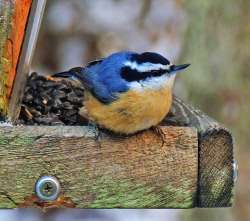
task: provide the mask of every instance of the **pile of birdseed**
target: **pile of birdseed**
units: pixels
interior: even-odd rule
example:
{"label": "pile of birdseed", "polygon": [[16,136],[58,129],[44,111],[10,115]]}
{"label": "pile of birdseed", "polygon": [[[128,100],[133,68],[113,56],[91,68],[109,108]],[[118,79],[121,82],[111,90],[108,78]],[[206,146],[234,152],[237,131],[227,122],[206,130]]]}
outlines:
{"label": "pile of birdseed", "polygon": [[70,80],[59,78],[53,78],[40,75],[34,72],[29,76],[27,81],[23,99],[18,124],[35,125],[84,125],[88,124],[87,119],[82,118],[79,114],[79,109],[83,106],[84,92],[84,88]]}

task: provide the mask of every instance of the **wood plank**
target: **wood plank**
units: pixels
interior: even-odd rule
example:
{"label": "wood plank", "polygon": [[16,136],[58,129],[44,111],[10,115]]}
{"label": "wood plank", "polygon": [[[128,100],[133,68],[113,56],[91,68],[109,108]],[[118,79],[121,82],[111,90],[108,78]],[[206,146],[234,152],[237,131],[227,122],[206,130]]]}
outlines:
{"label": "wood plank", "polygon": [[20,54],[17,68],[16,72],[15,81],[12,88],[11,96],[9,100],[8,112],[7,114],[10,121],[14,123],[17,119],[19,115],[21,106],[21,102],[23,97],[24,90],[29,72],[30,72],[30,67],[37,40],[42,19],[46,3],[46,0],[32,0],[32,4],[30,10],[28,22],[25,31],[25,38],[24,38],[22,50]]}
{"label": "wood plank", "polygon": [[0,22],[0,118],[6,117],[7,112],[8,108],[9,100],[13,85],[14,79],[15,79],[16,69],[24,37],[26,24],[31,6],[32,0],[18,0],[12,1],[0,0],[0,13],[1,17]]}
{"label": "wood plank", "polygon": [[[102,132],[96,138],[96,131],[88,127],[68,126],[57,127],[51,126],[17,126],[15,127],[0,127],[0,207],[10,208],[21,207],[62,207],[97,208],[189,208],[195,205],[197,189],[198,163],[198,152],[197,133],[195,129],[186,127],[162,127],[165,137],[163,146],[161,137],[150,129],[129,137],[123,137]],[[48,203],[42,203],[34,194],[34,188],[36,181],[42,175],[52,175],[57,177],[63,188],[60,197],[56,202]]]}
{"label": "wood plank", "polygon": [[167,125],[195,127],[198,131],[199,149],[199,173],[198,177],[199,181],[198,185],[197,204],[198,207],[227,207],[231,206],[234,198],[235,178],[236,173],[234,163],[235,162],[234,155],[234,143],[232,135],[230,131],[208,116],[201,111],[185,103],[175,96],[172,108],[167,118],[162,123],[162,125]]}

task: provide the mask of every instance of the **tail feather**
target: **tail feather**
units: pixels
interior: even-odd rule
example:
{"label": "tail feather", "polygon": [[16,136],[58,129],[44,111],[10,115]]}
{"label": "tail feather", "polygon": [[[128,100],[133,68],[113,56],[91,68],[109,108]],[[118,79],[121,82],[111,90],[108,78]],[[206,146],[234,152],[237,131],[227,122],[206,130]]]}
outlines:
{"label": "tail feather", "polygon": [[75,67],[77,68],[73,68],[68,71],[61,72],[53,74],[52,77],[70,78],[76,78],[81,81],[83,80],[83,78],[82,74],[83,68],[81,67]]}
{"label": "tail feather", "polygon": [[50,76],[52,77],[56,77],[69,78],[73,76],[73,74],[71,72],[67,71],[64,72],[56,73]]}

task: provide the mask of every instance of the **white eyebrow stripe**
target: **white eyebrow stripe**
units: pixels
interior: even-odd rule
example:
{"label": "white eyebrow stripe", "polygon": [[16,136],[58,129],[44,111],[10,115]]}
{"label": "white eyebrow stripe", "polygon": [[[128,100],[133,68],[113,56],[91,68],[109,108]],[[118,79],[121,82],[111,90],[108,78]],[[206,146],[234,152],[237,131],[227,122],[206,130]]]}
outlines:
{"label": "white eyebrow stripe", "polygon": [[132,61],[127,61],[123,64],[128,67],[129,67],[134,70],[137,70],[139,72],[146,72],[150,71],[163,69],[164,70],[168,70],[171,65],[172,64],[167,65],[159,64],[155,64],[148,62],[144,62],[146,63],[139,64],[136,62],[135,61],[131,62]]}

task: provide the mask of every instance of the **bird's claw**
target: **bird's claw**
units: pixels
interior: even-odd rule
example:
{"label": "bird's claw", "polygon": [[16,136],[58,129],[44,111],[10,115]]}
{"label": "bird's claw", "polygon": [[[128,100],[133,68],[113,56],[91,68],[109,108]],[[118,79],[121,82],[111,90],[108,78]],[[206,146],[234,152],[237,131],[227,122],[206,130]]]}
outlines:
{"label": "bird's claw", "polygon": [[162,143],[161,147],[165,145],[166,141],[166,137],[164,132],[160,126],[153,126],[152,129],[155,134],[161,138]]}

